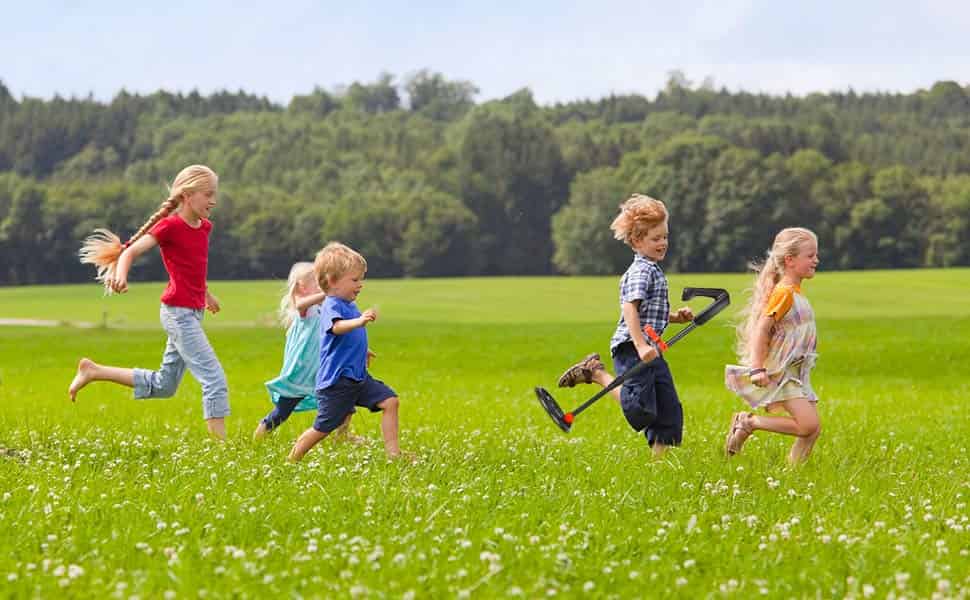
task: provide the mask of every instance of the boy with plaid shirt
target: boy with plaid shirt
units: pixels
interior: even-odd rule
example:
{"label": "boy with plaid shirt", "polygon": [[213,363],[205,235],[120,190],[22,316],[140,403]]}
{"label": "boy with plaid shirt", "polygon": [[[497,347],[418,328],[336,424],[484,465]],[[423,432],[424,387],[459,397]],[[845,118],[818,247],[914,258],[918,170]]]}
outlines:
{"label": "boy with plaid shirt", "polygon": [[[618,401],[629,424],[637,431],[645,430],[645,435],[656,456],[663,454],[667,447],[680,445],[682,440],[683,412],[668,365],[643,333],[644,326],[649,325],[661,335],[669,322],[684,323],[693,320],[692,311],[687,306],[674,313],[670,312],[667,280],[658,263],[665,257],[668,246],[668,213],[663,203],[647,196],[635,194],[621,205],[619,214],[610,226],[615,238],[623,241],[635,251],[634,260],[620,281],[621,316],[610,343],[610,349],[618,377],[643,360],[651,365],[611,392]],[[559,379],[559,387],[571,387],[578,383],[594,383],[607,387],[615,378],[605,370],[598,354],[594,353],[567,369]]]}

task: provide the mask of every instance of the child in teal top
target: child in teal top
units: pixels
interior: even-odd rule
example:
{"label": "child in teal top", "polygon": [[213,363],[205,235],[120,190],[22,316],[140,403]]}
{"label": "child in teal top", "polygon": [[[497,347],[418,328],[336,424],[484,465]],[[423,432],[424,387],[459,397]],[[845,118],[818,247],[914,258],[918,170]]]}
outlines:
{"label": "child in teal top", "polygon": [[[314,394],[321,343],[320,316],[320,305],[327,296],[321,289],[311,262],[297,262],[291,269],[288,279],[287,291],[280,303],[279,315],[282,325],[287,328],[283,365],[279,375],[265,384],[275,408],[261,420],[253,435],[254,439],[261,439],[289,418],[292,413],[317,410],[317,402]],[[340,428],[346,434],[346,424]]]}

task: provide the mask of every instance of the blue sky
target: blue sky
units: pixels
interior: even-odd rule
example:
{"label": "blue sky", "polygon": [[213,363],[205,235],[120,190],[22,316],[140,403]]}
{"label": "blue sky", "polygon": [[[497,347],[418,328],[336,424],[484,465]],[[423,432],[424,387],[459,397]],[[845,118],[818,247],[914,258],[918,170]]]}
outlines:
{"label": "blue sky", "polygon": [[663,87],[669,71],[679,69],[696,83],[710,76],[718,87],[758,92],[803,94],[839,90],[910,92],[944,79],[970,84],[970,0],[802,0],[718,0],[691,2],[550,1],[373,1],[361,3],[320,1],[234,2],[53,2],[5,2],[0,11],[0,78],[16,97],[87,96],[108,100],[123,88],[133,92],[242,89],[283,103],[318,86],[330,89],[356,81],[372,81],[384,70],[400,78],[423,68],[478,85],[481,100],[501,97],[527,86],[542,103],[634,92],[652,96]]}

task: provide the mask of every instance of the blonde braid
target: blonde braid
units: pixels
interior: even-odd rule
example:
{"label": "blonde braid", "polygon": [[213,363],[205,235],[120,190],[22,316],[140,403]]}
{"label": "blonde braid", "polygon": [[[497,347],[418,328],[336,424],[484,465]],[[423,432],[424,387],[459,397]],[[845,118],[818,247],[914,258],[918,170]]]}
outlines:
{"label": "blonde braid", "polygon": [[106,296],[112,293],[110,282],[115,276],[118,260],[124,251],[149,231],[157,222],[171,214],[180,205],[183,194],[201,188],[203,180],[213,187],[217,185],[218,177],[211,169],[202,165],[192,165],[183,169],[176,177],[170,189],[168,198],[162,202],[159,208],[138,230],[129,240],[122,244],[119,237],[108,229],[99,228],[84,240],[78,254],[82,263],[94,265],[97,270],[96,279],[104,284]]}
{"label": "blonde braid", "polygon": [[110,280],[114,278],[118,261],[122,253],[149,230],[161,219],[169,215],[178,205],[181,200],[177,197],[169,197],[139,230],[129,240],[122,244],[118,236],[106,228],[99,228],[84,240],[81,248],[78,253],[82,263],[95,265],[97,272],[96,279],[104,285],[106,294],[111,295]]}
{"label": "blonde braid", "polygon": [[181,201],[180,195],[178,196],[171,196],[162,203],[159,208],[128,241],[123,244],[123,248],[126,249],[146,233],[160,220],[168,216],[177,208]]}

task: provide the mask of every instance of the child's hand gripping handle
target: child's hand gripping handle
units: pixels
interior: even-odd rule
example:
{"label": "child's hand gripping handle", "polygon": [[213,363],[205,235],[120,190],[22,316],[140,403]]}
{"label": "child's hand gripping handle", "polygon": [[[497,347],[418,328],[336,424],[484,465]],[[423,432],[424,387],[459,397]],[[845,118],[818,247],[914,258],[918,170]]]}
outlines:
{"label": "child's hand gripping handle", "polygon": [[644,333],[654,345],[660,353],[664,352],[668,349],[668,345],[652,327],[651,325],[645,324],[643,328]]}

